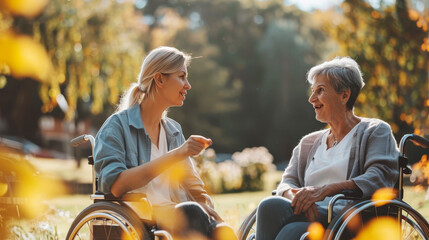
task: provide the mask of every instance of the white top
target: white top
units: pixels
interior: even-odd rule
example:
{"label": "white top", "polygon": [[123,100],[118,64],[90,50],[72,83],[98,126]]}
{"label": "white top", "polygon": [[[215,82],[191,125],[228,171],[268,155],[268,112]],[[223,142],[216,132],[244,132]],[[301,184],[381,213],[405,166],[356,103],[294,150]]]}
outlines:
{"label": "white top", "polygon": [[[313,159],[306,170],[304,179],[305,183],[305,186],[322,186],[328,184],[345,181],[347,178],[347,173],[351,149],[352,139],[357,129],[358,123],[349,132],[338,144],[328,149],[327,148],[327,137],[330,132],[326,132],[323,136],[321,144],[317,149]],[[322,205],[328,204],[330,198],[326,198],[323,202]]]}
{"label": "white top", "polygon": [[[164,172],[159,175],[152,180],[145,186],[141,188],[135,190],[135,191],[145,193],[148,199],[152,205],[157,206],[168,205],[172,203],[170,192],[170,184],[168,172]],[[160,157],[168,152],[168,148],[165,130],[164,129],[163,124],[160,124],[160,130],[158,147],[153,143],[151,143],[151,158],[150,156],[151,161],[156,159]]]}

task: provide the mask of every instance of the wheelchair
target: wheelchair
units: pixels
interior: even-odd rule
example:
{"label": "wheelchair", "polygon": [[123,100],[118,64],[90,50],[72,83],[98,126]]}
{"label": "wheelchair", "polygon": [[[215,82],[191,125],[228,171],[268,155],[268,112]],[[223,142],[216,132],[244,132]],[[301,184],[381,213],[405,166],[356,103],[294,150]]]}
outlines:
{"label": "wheelchair", "polygon": [[[429,240],[429,224],[425,218],[413,208],[403,201],[403,174],[411,174],[411,170],[408,166],[413,156],[416,163],[420,158],[416,160],[416,156],[420,156],[429,153],[429,140],[414,134],[407,134],[402,137],[399,147],[400,148],[399,165],[399,177],[396,185],[397,195],[395,199],[383,199],[377,200],[365,199],[361,199],[354,193],[350,191],[345,191],[332,197],[328,206],[328,227],[324,233],[323,239],[351,239],[355,238],[358,232],[363,229],[364,225],[370,221],[390,217],[395,220],[399,227],[398,232],[396,236],[400,236],[400,239],[422,239]],[[257,209],[254,209],[244,220],[238,230],[238,236],[240,240],[254,240],[256,235],[256,213]],[[333,211],[335,204],[339,199],[357,201],[356,204],[348,208],[333,218]],[[308,232],[302,235],[301,239],[307,239],[309,234]],[[416,154],[417,150],[424,154]],[[272,194],[275,195],[275,190]]]}
{"label": "wheelchair", "polygon": [[[152,215],[153,211],[150,203],[144,194],[138,193],[129,193],[125,194],[119,198],[117,198],[111,194],[106,194],[98,191],[98,180],[95,175],[93,156],[88,156],[88,164],[92,165],[92,190],[91,199],[93,203],[78,214],[72,223],[67,234],[66,240],[84,239],[93,240],[107,240],[126,239],[132,240],[136,239],[151,240],[173,240],[171,234],[165,230],[157,229],[155,222]],[[70,141],[72,146],[76,147],[83,143],[90,141],[93,154],[95,141],[94,137],[90,135],[82,135]]]}

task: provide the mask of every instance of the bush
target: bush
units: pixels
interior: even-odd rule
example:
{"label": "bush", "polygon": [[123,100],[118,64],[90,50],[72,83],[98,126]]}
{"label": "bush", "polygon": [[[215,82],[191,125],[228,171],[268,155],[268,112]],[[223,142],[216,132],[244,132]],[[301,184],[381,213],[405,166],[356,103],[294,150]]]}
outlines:
{"label": "bush", "polygon": [[241,152],[237,152],[232,155],[232,159],[216,164],[215,162],[216,154],[213,149],[208,149],[202,154],[195,158],[197,169],[202,179],[206,185],[206,189],[211,193],[224,193],[231,192],[254,191],[263,190],[264,186],[264,182],[262,177],[264,173],[276,169],[272,163],[273,157],[265,147],[255,147],[253,148],[246,148]]}

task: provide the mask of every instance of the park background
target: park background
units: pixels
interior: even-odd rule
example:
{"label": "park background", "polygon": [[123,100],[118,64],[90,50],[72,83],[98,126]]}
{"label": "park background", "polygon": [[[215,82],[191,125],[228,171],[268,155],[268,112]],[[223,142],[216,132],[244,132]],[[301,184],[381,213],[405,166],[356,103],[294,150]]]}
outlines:
{"label": "park background", "polygon": [[[196,160],[204,180],[230,222],[235,228],[263,197],[267,196],[281,178],[279,172],[285,168],[293,148],[304,134],[327,127],[314,119],[314,112],[308,101],[309,86],[306,80],[306,72],[313,66],[336,56],[350,56],[360,64],[366,84],[356,103],[355,113],[360,116],[379,118],[389,123],[397,140],[407,133],[415,133],[424,136],[429,135],[429,2],[424,0],[373,0],[317,1],[317,6],[308,1],[254,0],[42,0],[0,0],[0,128],[2,153],[13,153],[3,158],[15,162],[10,166],[18,181],[26,184],[23,195],[37,202],[50,196],[48,205],[52,211],[41,215],[37,211],[28,213],[29,223],[16,222],[22,234],[42,235],[46,238],[63,235],[74,216],[90,202],[87,195],[59,195],[86,192],[81,185],[90,182],[90,169],[82,159],[89,153],[89,146],[74,151],[68,144],[70,139],[84,133],[95,135],[106,118],[114,112],[121,94],[136,78],[143,58],[153,48],[163,45],[173,46],[191,54],[194,58],[189,69],[189,80],[192,86],[183,107],[170,109],[168,115],[181,123],[185,136],[199,134],[213,139],[213,146]],[[425,198],[427,171],[427,164],[419,164],[422,185],[409,194],[419,207],[424,208],[429,204]],[[37,179],[18,177],[33,172],[39,174]],[[243,209],[240,213],[229,212],[235,209]],[[2,227],[8,216],[3,214]],[[10,194],[7,187],[3,194]],[[1,176],[8,175],[4,169]],[[51,184],[48,190],[44,184]]]}

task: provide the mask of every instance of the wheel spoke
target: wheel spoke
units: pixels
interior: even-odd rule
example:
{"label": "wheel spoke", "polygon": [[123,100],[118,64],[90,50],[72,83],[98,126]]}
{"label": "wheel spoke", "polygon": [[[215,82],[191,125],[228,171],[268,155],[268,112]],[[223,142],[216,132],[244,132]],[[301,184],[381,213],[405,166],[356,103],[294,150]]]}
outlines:
{"label": "wheel spoke", "polygon": [[411,239],[412,234],[416,231],[415,230],[414,228],[407,236],[408,237],[403,238],[406,239]]}
{"label": "wheel spoke", "polygon": [[[387,216],[394,218],[399,227],[396,231],[400,238],[400,239],[421,240],[428,240],[427,236],[429,232],[429,224],[421,214],[402,201],[392,200],[386,205],[380,208],[375,207],[372,202],[362,202],[344,213],[344,215],[338,217],[340,222],[333,222],[328,229],[330,232],[329,239],[342,239],[347,233],[344,232],[346,226],[351,220],[353,218],[360,215],[362,216],[368,214],[374,218],[380,218]],[[364,221],[367,223],[371,221]]]}
{"label": "wheel spoke", "polygon": [[115,238],[122,233],[133,239],[145,239],[149,236],[140,219],[129,210],[118,204],[107,202],[97,202],[83,210],[76,218],[73,222],[67,235],[67,240],[86,240],[93,239],[93,235],[99,235],[98,238],[109,239]]}

